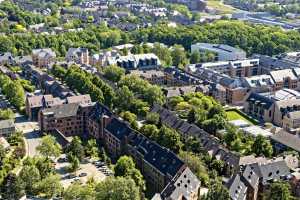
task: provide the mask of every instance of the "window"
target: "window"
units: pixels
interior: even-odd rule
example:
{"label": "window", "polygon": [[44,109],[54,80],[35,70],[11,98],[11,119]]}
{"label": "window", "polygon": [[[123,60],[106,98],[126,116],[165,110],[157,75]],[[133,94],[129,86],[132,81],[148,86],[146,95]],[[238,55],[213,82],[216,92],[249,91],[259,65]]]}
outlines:
{"label": "window", "polygon": [[272,176],[272,172],[271,171],[268,175],[270,178]]}

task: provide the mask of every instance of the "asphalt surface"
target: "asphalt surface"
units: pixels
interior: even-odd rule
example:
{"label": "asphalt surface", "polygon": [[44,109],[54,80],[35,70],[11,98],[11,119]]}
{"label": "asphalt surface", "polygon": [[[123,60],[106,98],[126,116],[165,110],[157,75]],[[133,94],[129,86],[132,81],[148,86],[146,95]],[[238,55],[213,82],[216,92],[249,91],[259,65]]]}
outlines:
{"label": "asphalt surface", "polygon": [[39,131],[32,131],[30,132],[24,133],[25,140],[27,144],[27,154],[30,158],[31,157],[35,156],[39,154],[37,150],[36,151],[36,147],[40,144],[41,138],[40,133],[39,135]]}

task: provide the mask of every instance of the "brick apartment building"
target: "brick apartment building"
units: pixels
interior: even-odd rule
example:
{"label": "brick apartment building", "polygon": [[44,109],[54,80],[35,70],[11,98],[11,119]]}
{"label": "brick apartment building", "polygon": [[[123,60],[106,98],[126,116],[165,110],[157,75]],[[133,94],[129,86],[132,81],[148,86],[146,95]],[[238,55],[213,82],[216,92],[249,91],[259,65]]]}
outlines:
{"label": "brick apartment building", "polygon": [[72,96],[68,97],[64,100],[61,99],[57,97],[53,97],[53,96],[49,94],[49,95],[28,96],[27,95],[25,103],[26,109],[26,113],[28,116],[30,120],[37,121],[38,119],[38,114],[41,109],[46,108],[52,108],[50,107],[61,105],[65,103],[71,104],[72,103],[88,104],[92,103],[90,96],[91,95],[84,95]]}
{"label": "brick apartment building", "polygon": [[53,51],[49,48],[45,49],[36,49],[32,50],[32,60],[34,65],[41,68],[44,67],[48,67],[50,64],[51,63],[55,61],[56,55],[54,51]]}
{"label": "brick apartment building", "polygon": [[[200,188],[200,182],[196,177],[180,159],[174,153],[167,149],[150,140],[141,134],[135,131],[125,122],[113,116],[110,110],[98,103],[83,104],[77,103],[69,103],[44,109],[39,112],[39,122],[41,131],[46,133],[51,132],[58,131],[65,136],[71,136],[87,134],[103,141],[107,149],[111,156],[117,158],[122,155],[126,154],[133,157],[138,167],[148,183],[150,183],[155,193],[160,193],[155,195],[155,199],[166,199],[171,200],[186,199],[197,200]],[[184,181],[184,184],[178,184],[178,181]],[[186,180],[188,176],[189,181]]]}

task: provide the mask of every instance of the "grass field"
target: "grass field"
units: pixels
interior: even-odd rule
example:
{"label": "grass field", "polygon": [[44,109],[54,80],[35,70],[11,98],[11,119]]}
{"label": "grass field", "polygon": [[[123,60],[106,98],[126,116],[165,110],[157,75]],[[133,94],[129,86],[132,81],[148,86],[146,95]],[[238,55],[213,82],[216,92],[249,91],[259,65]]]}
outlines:
{"label": "grass field", "polygon": [[243,116],[236,111],[232,110],[228,111],[226,111],[227,116],[228,120],[228,121],[237,120],[243,120],[253,125],[254,123],[252,122],[248,119]]}
{"label": "grass field", "polygon": [[213,0],[208,0],[207,2],[207,6],[213,8],[222,14],[228,14],[233,13],[236,9],[228,5],[225,5],[221,2],[223,1]]}

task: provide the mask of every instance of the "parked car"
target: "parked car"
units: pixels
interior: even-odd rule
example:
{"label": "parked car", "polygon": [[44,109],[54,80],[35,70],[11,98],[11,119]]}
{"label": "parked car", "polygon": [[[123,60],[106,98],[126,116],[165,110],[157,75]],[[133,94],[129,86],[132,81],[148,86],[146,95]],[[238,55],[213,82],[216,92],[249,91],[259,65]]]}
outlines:
{"label": "parked car", "polygon": [[79,177],[82,177],[87,176],[87,173],[81,173],[80,172]]}
{"label": "parked car", "polygon": [[66,177],[69,179],[77,178],[76,177],[76,175],[74,174],[70,174]]}
{"label": "parked car", "polygon": [[60,158],[56,161],[60,163],[66,162],[65,161],[65,159],[64,158]]}

